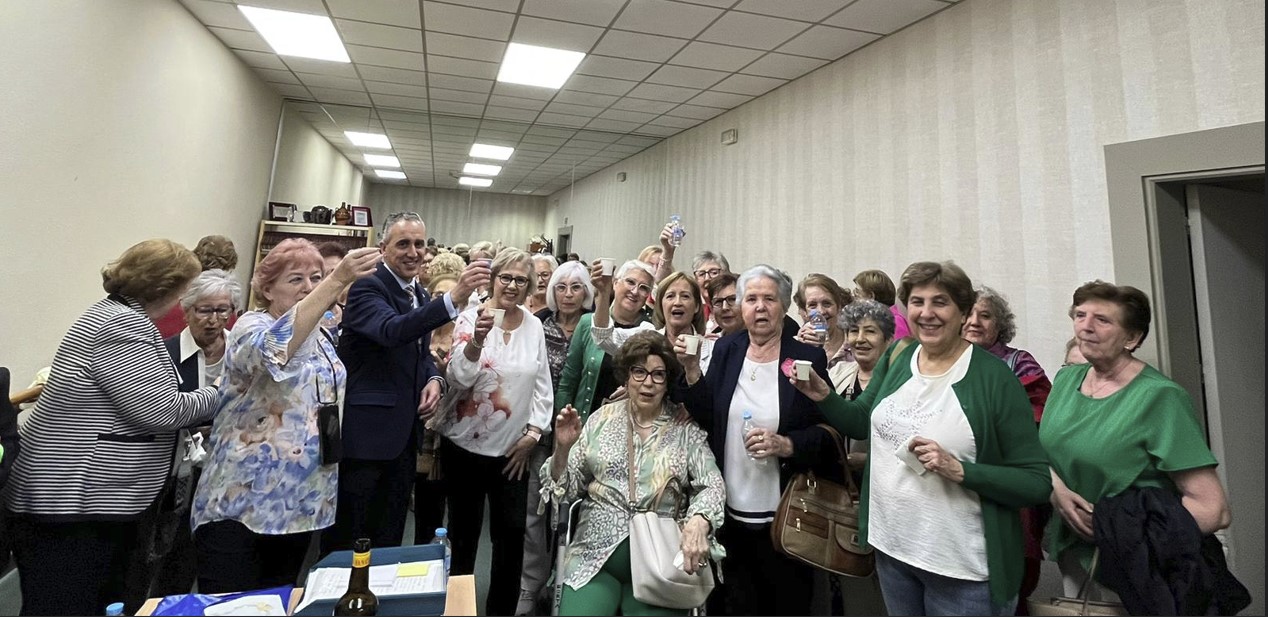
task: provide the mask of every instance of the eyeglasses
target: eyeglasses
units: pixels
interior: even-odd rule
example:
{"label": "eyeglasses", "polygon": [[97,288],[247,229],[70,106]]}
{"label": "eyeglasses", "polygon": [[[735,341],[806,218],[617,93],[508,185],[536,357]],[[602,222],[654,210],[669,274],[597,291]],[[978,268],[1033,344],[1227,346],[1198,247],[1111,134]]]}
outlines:
{"label": "eyeglasses", "polygon": [[720,309],[726,306],[734,307],[737,303],[737,295],[731,295],[731,296],[715,298],[711,301],[711,306],[715,309]]}
{"label": "eyeglasses", "polygon": [[625,283],[624,284],[630,287],[636,288],[639,293],[646,294],[651,294],[653,290],[650,286],[640,283],[632,278],[627,277],[621,280]]}
{"label": "eyeglasses", "polygon": [[698,278],[702,278],[711,279],[719,275],[723,271],[719,268],[714,268],[710,269],[702,269],[694,271],[694,275]]}
{"label": "eyeglasses", "polygon": [[501,274],[496,278],[502,285],[509,287],[513,285],[522,288],[528,285],[529,281],[527,277],[520,276],[518,277],[507,274]]}
{"label": "eyeglasses", "polygon": [[554,292],[561,294],[565,294],[570,292],[574,294],[581,294],[584,290],[584,286],[578,283],[574,283],[570,285],[562,283],[559,283],[554,286]]}
{"label": "eyeglasses", "polygon": [[214,317],[218,319],[227,319],[233,312],[232,307],[220,307],[198,306],[193,309],[195,314],[200,318],[207,319]]}
{"label": "eyeglasses", "polygon": [[630,369],[630,376],[636,381],[640,383],[644,382],[650,375],[653,384],[665,384],[667,377],[667,372],[663,370],[648,371],[645,367],[639,366],[635,366]]}

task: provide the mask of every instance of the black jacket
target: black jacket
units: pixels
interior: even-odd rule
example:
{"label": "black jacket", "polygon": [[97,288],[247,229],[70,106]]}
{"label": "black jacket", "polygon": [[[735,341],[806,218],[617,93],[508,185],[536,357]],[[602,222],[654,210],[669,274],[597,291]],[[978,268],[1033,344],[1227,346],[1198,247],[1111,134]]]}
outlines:
{"label": "black jacket", "polygon": [[17,424],[17,409],[10,403],[10,374],[9,369],[0,367],[0,411],[0,442],[4,449],[3,455],[0,459],[0,490],[4,487],[6,481],[13,462],[17,458],[19,450],[19,442]]}
{"label": "black jacket", "polygon": [[1203,536],[1196,522],[1174,491],[1156,488],[1129,489],[1116,496],[1106,498],[1095,504],[1093,519],[1094,540],[1101,553],[1096,579],[1118,594],[1127,610],[1134,615],[1233,615],[1250,604],[1250,594],[1228,569],[1220,542],[1214,535]]}

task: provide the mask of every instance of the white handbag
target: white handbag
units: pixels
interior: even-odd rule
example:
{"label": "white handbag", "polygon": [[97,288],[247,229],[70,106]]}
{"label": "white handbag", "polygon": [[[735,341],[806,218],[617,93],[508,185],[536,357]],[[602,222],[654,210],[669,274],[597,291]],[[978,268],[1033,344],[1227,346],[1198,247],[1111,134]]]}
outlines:
{"label": "white handbag", "polygon": [[[675,558],[680,551],[681,531],[679,522],[673,517],[660,516],[657,512],[660,500],[669,482],[659,490],[650,511],[638,511],[635,488],[635,462],[633,448],[633,428],[631,424],[628,447],[630,465],[629,480],[629,506],[632,513],[629,529],[630,541],[631,578],[634,598],[649,605],[675,609],[689,609],[703,606],[715,585],[712,564],[707,562],[705,566],[697,569],[695,574],[689,574],[675,565]],[[676,516],[681,508],[681,489],[675,489],[678,499],[674,511]],[[676,479],[670,481],[677,485]]]}

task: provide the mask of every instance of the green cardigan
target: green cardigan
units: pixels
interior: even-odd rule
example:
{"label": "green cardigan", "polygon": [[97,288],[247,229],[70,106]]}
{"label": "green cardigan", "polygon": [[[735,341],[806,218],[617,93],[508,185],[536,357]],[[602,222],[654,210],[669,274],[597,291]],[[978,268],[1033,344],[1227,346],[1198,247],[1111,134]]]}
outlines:
{"label": "green cardigan", "polygon": [[568,353],[554,398],[554,405],[556,414],[568,404],[573,405],[583,423],[592,410],[591,405],[605,353],[593,340],[591,336],[593,313],[587,313],[581,316],[570,340]]}
{"label": "green cardigan", "polygon": [[[973,344],[967,376],[952,386],[962,406],[974,436],[977,452],[976,462],[961,461],[964,469],[963,487],[978,494],[981,506],[992,602],[1002,605],[1018,595],[1024,568],[1022,534],[1019,508],[1048,502],[1051,484],[1046,456],[1040,445],[1028,398],[1018,379],[1001,360],[979,346]],[[920,346],[912,344],[901,349],[891,363],[892,346],[878,362],[868,388],[854,401],[848,401],[832,391],[819,405],[829,422],[839,431],[855,439],[869,439],[871,423],[870,415],[877,403],[892,394],[911,378],[910,361]],[[864,471],[860,518],[860,533],[864,542],[867,536],[870,472],[870,459]]]}

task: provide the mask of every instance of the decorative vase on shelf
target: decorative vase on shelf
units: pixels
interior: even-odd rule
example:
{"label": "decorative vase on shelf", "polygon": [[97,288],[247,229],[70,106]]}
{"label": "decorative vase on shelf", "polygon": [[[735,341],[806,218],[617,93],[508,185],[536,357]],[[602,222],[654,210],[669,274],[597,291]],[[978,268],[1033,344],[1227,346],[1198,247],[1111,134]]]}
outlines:
{"label": "decorative vase on shelf", "polygon": [[352,217],[351,212],[346,202],[341,202],[341,206],[333,212],[333,217],[335,225],[349,225]]}

